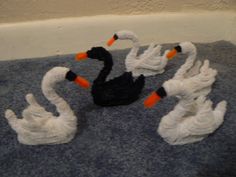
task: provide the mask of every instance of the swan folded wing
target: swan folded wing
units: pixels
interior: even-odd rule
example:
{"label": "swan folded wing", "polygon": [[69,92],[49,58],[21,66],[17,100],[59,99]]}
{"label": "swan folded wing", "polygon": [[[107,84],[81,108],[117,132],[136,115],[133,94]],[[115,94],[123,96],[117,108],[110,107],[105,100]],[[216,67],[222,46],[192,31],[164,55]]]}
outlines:
{"label": "swan folded wing", "polygon": [[[159,66],[161,63],[161,58],[160,54],[161,46],[159,45],[155,47],[150,45],[148,49],[142,54],[138,57],[139,59],[134,63],[134,67],[133,67],[134,69],[138,67],[139,68],[143,68],[157,70],[155,67],[157,65]],[[154,64],[154,68],[153,66]]]}
{"label": "swan folded wing", "polygon": [[64,120],[59,118],[57,119],[48,119],[43,118],[45,119],[35,119],[35,121],[29,121],[26,119],[22,119],[21,124],[21,131],[18,131],[18,138],[21,143],[26,144],[32,145],[43,144],[58,144],[66,142],[73,138],[74,134],[76,131],[76,123],[71,126],[68,125],[67,122],[63,121]]}
{"label": "swan folded wing", "polygon": [[52,113],[45,110],[45,108],[38,104],[38,103],[33,95],[34,94],[27,94],[26,97],[26,101],[27,101],[29,105],[23,112],[23,117],[27,119],[31,119],[44,118],[49,118],[53,117]]}
{"label": "swan folded wing", "polygon": [[210,84],[209,86],[201,89],[193,92],[191,96],[193,97],[191,98],[198,98],[200,96],[207,96],[211,91],[212,89]]}
{"label": "swan folded wing", "polygon": [[159,61],[156,62],[155,60],[153,63],[149,62],[144,63],[140,63],[134,66],[136,67],[133,68],[138,69],[143,69],[156,71],[164,69],[163,68],[163,63],[162,63]]}
{"label": "swan folded wing", "polygon": [[120,76],[114,78],[108,81],[103,83],[103,85],[107,86],[108,87],[110,86],[117,87],[115,86],[119,87],[119,88],[123,86],[126,87],[127,83],[129,85],[134,83],[133,79],[132,74],[131,72],[126,72],[124,73]]}
{"label": "swan folded wing", "polygon": [[207,93],[209,91],[209,87],[214,83],[217,72],[216,70],[210,68],[207,72],[202,72],[195,76],[194,77],[183,80],[183,85],[186,91],[193,93],[192,95],[193,97],[194,93],[200,92],[201,90],[205,89],[207,90],[203,91]]}
{"label": "swan folded wing", "polygon": [[196,103],[197,111],[196,115],[192,117],[191,121],[188,127],[186,127],[189,131],[191,135],[203,135],[211,133],[216,129],[215,124],[215,120],[212,108],[212,101],[208,100],[206,100],[206,97],[200,96],[202,97],[197,97],[199,98],[195,101]]}
{"label": "swan folded wing", "polygon": [[32,118],[32,121],[38,119],[48,118],[52,118],[53,116],[53,114],[52,113],[47,111],[42,107],[39,107],[29,106],[23,111],[22,115],[23,113],[23,118],[25,118],[31,120]]}
{"label": "swan folded wing", "polygon": [[211,133],[214,132],[215,128],[214,118],[210,117],[205,117],[207,116],[203,117],[207,120],[195,120],[199,118],[195,117],[192,119],[194,119],[191,124],[186,127],[187,131],[188,129],[189,135],[206,135]]}
{"label": "swan folded wing", "polygon": [[194,64],[189,70],[184,73],[183,74],[183,78],[189,78],[194,76],[200,73],[200,68],[202,64],[203,63],[199,60],[197,60]]}
{"label": "swan folded wing", "polygon": [[160,56],[162,46],[160,45],[156,45],[155,43],[151,43],[147,49],[143,52],[144,53],[140,55],[140,58],[146,58],[148,56]]}

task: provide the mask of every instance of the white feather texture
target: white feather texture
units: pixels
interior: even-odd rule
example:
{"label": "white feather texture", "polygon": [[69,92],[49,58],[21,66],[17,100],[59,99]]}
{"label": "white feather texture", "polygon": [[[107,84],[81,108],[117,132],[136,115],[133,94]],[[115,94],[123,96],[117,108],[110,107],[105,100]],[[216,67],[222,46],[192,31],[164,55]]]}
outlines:
{"label": "white feather texture", "polygon": [[142,74],[145,76],[152,76],[158,74],[164,73],[164,69],[168,61],[166,55],[169,51],[165,51],[163,55],[161,57],[161,46],[159,45],[152,44],[140,55],[138,55],[139,47],[140,49],[140,44],[137,36],[133,32],[123,30],[125,31],[120,31],[116,33],[116,34],[120,40],[130,40],[133,42],[133,46],[131,50],[126,57],[125,61],[126,69],[129,73],[131,71],[134,77],[135,76],[136,77]]}
{"label": "white feather texture", "polygon": [[206,137],[211,133],[212,133],[222,124],[224,119],[224,115],[226,111],[226,101],[222,101],[218,103],[215,109],[212,108],[212,103],[210,100],[206,100],[205,96],[201,96],[194,100],[186,100],[184,99],[179,101],[179,102],[172,111],[162,118],[158,128],[158,132],[163,139],[167,142],[172,145],[178,145],[196,142],[200,141]]}
{"label": "white feather texture", "polygon": [[23,118],[18,119],[14,112],[10,109],[6,110],[5,115],[12,129],[16,131],[19,142],[23,144],[29,145],[52,144],[57,144],[66,143],[70,141],[74,136],[77,130],[77,119],[74,113],[71,109],[67,102],[56,93],[53,87],[59,82],[65,80],[66,73],[70,70],[64,67],[54,67],[45,74],[42,81],[41,87],[44,95],[51,103],[55,105],[59,115],[58,117],[54,116],[51,112],[47,112],[41,105],[39,105],[32,94],[27,94],[26,99],[29,105],[22,113]]}
{"label": "white feather texture", "polygon": [[212,102],[205,97],[211,90],[212,84],[214,83],[217,71],[209,67],[209,61],[205,60],[202,66],[200,61],[195,62],[196,54],[196,48],[191,42],[185,42],[180,44],[183,53],[189,54],[184,65],[182,65],[173,78],[165,82],[163,86],[168,96],[176,96],[180,99],[178,103],[173,110],[166,115],[162,118],[158,128],[158,132],[163,139],[167,142],[172,145],[177,145],[191,143],[195,142],[200,141],[216,130],[223,122],[227,104],[226,101],[222,101],[217,105],[215,109],[212,108]]}

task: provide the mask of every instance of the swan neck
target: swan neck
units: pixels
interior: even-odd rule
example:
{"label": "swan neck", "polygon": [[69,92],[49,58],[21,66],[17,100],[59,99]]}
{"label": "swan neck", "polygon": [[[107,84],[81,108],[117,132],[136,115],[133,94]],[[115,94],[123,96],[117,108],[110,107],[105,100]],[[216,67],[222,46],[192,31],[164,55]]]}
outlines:
{"label": "swan neck", "polygon": [[106,58],[104,58],[103,63],[104,61],[104,65],[103,67],[99,73],[97,77],[94,81],[94,84],[100,84],[105,82],[107,77],[108,76],[112,69],[113,63],[112,56],[106,56]]}
{"label": "swan neck", "polygon": [[191,53],[190,51],[186,60],[195,60],[196,58],[196,51],[192,51]]}
{"label": "swan neck", "polygon": [[133,44],[133,48],[135,49],[139,49],[140,45],[139,41],[137,37],[133,37],[131,40]]}
{"label": "swan neck", "polygon": [[67,115],[67,117],[74,117],[74,114],[69,105],[63,98],[58,95],[54,89],[55,85],[60,81],[63,81],[61,80],[57,80],[54,75],[46,74],[43,79],[41,87],[42,87],[42,91],[44,95],[51,103],[55,105],[57,110],[60,115]]}
{"label": "swan neck", "polygon": [[132,38],[128,38],[132,41],[133,45],[128,55],[128,58],[132,58],[132,59],[136,57],[138,53],[140,46],[140,45],[139,41],[137,37],[133,36]]}

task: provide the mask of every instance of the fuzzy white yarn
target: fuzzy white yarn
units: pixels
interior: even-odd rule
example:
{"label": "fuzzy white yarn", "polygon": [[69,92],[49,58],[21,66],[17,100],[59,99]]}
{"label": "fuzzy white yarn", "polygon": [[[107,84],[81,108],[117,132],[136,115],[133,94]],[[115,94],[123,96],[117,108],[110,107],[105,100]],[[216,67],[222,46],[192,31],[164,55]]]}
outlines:
{"label": "fuzzy white yarn", "polygon": [[158,128],[158,132],[163,139],[167,142],[172,145],[178,145],[196,142],[201,140],[205,138],[211,133],[212,133],[222,124],[224,119],[224,115],[226,111],[226,101],[222,101],[218,103],[215,109],[213,110],[211,101],[206,99],[203,95],[194,100],[180,100],[179,102],[172,111],[162,118]]}
{"label": "fuzzy white yarn", "polygon": [[152,75],[160,74],[164,72],[164,69],[168,61],[166,54],[169,52],[167,51],[164,52],[163,56],[159,55],[161,54],[161,47],[160,45],[156,45],[153,43],[140,55],[138,57],[138,53],[140,46],[140,44],[137,36],[133,32],[124,30],[125,31],[120,31],[116,33],[116,34],[120,40],[130,40],[133,42],[133,46],[131,50],[128,55],[127,54],[125,61],[126,69],[129,73],[131,71],[134,77],[136,77],[142,74],[145,76],[154,76]]}
{"label": "fuzzy white yarn", "polygon": [[158,128],[158,132],[163,139],[167,142],[172,145],[177,145],[191,143],[195,142],[200,141],[206,137],[213,132],[222,124],[226,110],[227,101],[221,101],[213,111],[212,104],[211,100],[206,100],[205,96],[211,91],[211,87],[215,80],[216,74],[217,76],[217,71],[209,67],[209,61],[205,60],[203,65],[201,67],[201,62],[199,61],[194,62],[196,55],[196,49],[194,45],[190,42],[186,42],[180,44],[183,53],[189,54],[184,65],[182,65],[173,78],[165,82],[163,85],[168,96],[176,96],[180,99],[178,103],[172,111],[162,118]]}
{"label": "fuzzy white yarn", "polygon": [[22,113],[23,119],[18,119],[13,111],[9,109],[5,111],[5,116],[13,130],[15,130],[18,135],[18,141],[23,144],[29,145],[50,144],[57,144],[66,143],[70,141],[74,136],[76,132],[77,128],[77,119],[74,113],[70,107],[64,99],[57,95],[57,94],[53,88],[55,84],[61,81],[65,80],[65,76],[69,69],[64,67],[54,67],[45,74],[42,81],[41,87],[44,95],[50,102],[56,106],[57,110],[60,115],[58,117],[54,116],[51,112],[47,112],[43,107],[39,105],[32,94],[27,94],[26,99],[29,105]]}
{"label": "fuzzy white yarn", "polygon": [[[187,92],[185,93],[180,93],[175,95],[178,97],[182,96],[196,98],[202,95],[205,96],[209,93],[211,92],[211,87],[215,80],[215,78],[217,74],[217,70],[213,69],[209,67],[209,60],[204,60],[203,66],[201,61],[199,60],[196,61],[197,50],[195,46],[195,45],[190,42],[183,42],[178,45],[181,47],[182,51],[181,53],[185,54],[189,55],[188,56],[184,64],[178,69],[173,78],[165,82],[176,82],[176,86],[177,88],[177,83],[181,83],[182,85],[181,86],[184,92]],[[172,94],[170,90],[170,95],[174,95],[174,93]],[[179,89],[175,89],[176,92]],[[166,86],[167,88],[168,90],[168,86]]]}

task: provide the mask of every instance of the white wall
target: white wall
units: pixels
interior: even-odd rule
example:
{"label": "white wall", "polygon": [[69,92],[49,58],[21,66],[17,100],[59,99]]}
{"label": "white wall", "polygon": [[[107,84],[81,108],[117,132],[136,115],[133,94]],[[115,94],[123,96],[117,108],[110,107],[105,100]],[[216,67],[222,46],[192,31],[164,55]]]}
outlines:
{"label": "white wall", "polygon": [[4,23],[24,21],[37,20],[56,18],[73,17],[89,16],[110,14],[117,15],[145,14],[163,12],[173,12],[214,11],[236,11],[236,0],[0,0],[0,23]]}
{"label": "white wall", "polygon": [[[106,40],[112,36],[117,31],[123,29],[128,29],[134,31],[138,35],[142,45],[149,44],[152,42],[160,43],[185,41],[202,42],[210,42],[218,40],[227,40],[236,43],[236,13],[228,12],[215,12],[207,13],[166,13],[150,15],[120,16],[99,16],[89,17],[71,18],[52,20],[30,22],[0,25],[0,39],[1,43],[0,48],[0,60],[41,57],[46,56],[62,54],[68,54],[90,49],[91,47],[100,45],[105,46]],[[111,49],[123,48],[132,46],[130,42],[118,41]]]}
{"label": "white wall", "polygon": [[[92,0],[0,0],[0,60],[5,60],[40,57],[55,55],[75,53],[82,50],[86,50],[94,46],[100,45],[105,46],[106,41],[115,32],[122,29],[128,29],[134,31],[140,37],[140,42],[144,45],[154,42],[159,43],[186,41],[201,42],[210,42],[220,40],[227,40],[236,43],[236,0],[127,0],[100,0],[96,1]],[[130,47],[132,43],[128,42],[120,41],[110,48],[113,49]]]}

